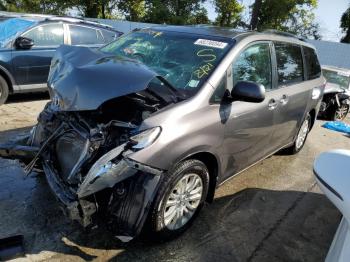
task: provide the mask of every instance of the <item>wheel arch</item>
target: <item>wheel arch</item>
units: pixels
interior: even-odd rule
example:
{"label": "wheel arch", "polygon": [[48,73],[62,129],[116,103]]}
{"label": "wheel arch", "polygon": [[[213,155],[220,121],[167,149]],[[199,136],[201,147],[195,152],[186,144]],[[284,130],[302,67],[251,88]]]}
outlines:
{"label": "wheel arch", "polygon": [[198,160],[202,162],[207,166],[209,173],[209,185],[208,192],[206,200],[208,202],[212,202],[214,198],[217,182],[219,171],[219,163],[217,158],[213,153],[207,152],[198,152],[192,154],[188,156],[184,159],[182,160],[194,159]]}
{"label": "wheel arch", "polygon": [[9,90],[10,93],[13,93],[14,89],[13,91],[14,80],[12,76],[7,69],[0,65],[0,76],[2,76],[5,80],[7,83]]}
{"label": "wheel arch", "polygon": [[310,111],[309,112],[311,119],[311,123],[310,130],[312,129],[316,120],[316,111],[317,110],[313,109]]}

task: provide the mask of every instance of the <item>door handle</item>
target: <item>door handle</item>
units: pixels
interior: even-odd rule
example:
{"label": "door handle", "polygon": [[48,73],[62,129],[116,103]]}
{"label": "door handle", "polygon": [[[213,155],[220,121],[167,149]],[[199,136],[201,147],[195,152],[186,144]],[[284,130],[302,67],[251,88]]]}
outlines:
{"label": "door handle", "polygon": [[277,101],[275,99],[271,99],[268,104],[269,111],[270,110],[274,110],[278,105]]}
{"label": "door handle", "polygon": [[280,99],[280,102],[282,105],[286,105],[288,103],[289,99],[289,97],[285,94],[281,96],[283,97]]}

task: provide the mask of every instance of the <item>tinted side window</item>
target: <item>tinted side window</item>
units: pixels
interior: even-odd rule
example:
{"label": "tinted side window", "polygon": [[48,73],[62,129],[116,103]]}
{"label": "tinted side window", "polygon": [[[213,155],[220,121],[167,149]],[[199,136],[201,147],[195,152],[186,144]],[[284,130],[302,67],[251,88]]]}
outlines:
{"label": "tinted side window", "polygon": [[303,47],[305,57],[307,74],[307,79],[312,80],[310,79],[315,79],[321,76],[321,69],[320,64],[317,57],[315,50],[311,48],[305,47]]}
{"label": "tinted side window", "polygon": [[117,38],[117,34],[114,32],[106,30],[101,29],[102,34],[104,38],[104,43],[108,43],[116,39]]}
{"label": "tinted side window", "polygon": [[71,44],[74,45],[88,45],[103,44],[104,42],[102,34],[100,31],[93,28],[83,26],[73,25],[69,25],[69,28],[71,40]]}
{"label": "tinted side window", "polygon": [[286,43],[275,43],[276,56],[277,60],[278,83],[283,85],[293,83],[295,83],[303,81],[303,62],[302,57],[301,50],[300,46]]}
{"label": "tinted side window", "polygon": [[251,46],[246,49],[239,55],[238,59],[234,62],[233,67],[233,87],[239,81],[250,81],[258,83],[264,85],[266,89],[272,89],[272,78],[271,61],[269,43],[259,43]]}
{"label": "tinted side window", "polygon": [[22,35],[25,37],[27,37],[33,40],[35,46],[57,46],[64,43],[64,34],[63,25],[61,24],[46,24],[44,25],[40,25],[27,32]]}

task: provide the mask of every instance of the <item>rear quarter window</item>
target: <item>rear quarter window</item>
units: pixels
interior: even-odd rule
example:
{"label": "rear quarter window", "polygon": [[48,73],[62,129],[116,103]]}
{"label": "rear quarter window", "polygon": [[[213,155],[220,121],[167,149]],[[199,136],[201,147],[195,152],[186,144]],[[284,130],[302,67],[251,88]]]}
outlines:
{"label": "rear quarter window", "polygon": [[276,53],[277,65],[278,81],[279,85],[286,85],[301,82],[304,80],[303,60],[302,58],[301,47],[298,45],[287,43],[275,43],[275,49]]}
{"label": "rear quarter window", "polygon": [[91,27],[76,25],[69,25],[70,36],[72,45],[91,45],[104,44],[104,40],[100,30]]}
{"label": "rear quarter window", "polygon": [[104,38],[104,43],[108,43],[116,39],[119,35],[120,34],[115,33],[115,32],[102,29],[101,30],[102,34]]}
{"label": "rear quarter window", "polygon": [[307,74],[307,79],[310,80],[318,78],[321,76],[321,67],[317,57],[316,51],[314,49],[307,47],[303,47],[304,54],[305,58],[305,62]]}

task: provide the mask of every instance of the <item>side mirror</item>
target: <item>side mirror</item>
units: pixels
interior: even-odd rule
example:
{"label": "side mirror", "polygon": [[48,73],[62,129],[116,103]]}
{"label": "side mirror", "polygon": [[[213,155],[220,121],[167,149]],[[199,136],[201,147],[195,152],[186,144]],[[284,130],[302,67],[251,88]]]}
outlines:
{"label": "side mirror", "polygon": [[240,81],[236,83],[231,92],[231,99],[234,101],[241,101],[257,103],[264,101],[265,97],[265,89],[263,85],[254,82],[246,81]]}
{"label": "side mirror", "polygon": [[15,43],[15,47],[18,49],[22,49],[26,50],[31,48],[34,44],[34,41],[32,39],[25,37],[18,37],[17,39],[16,37]]}

